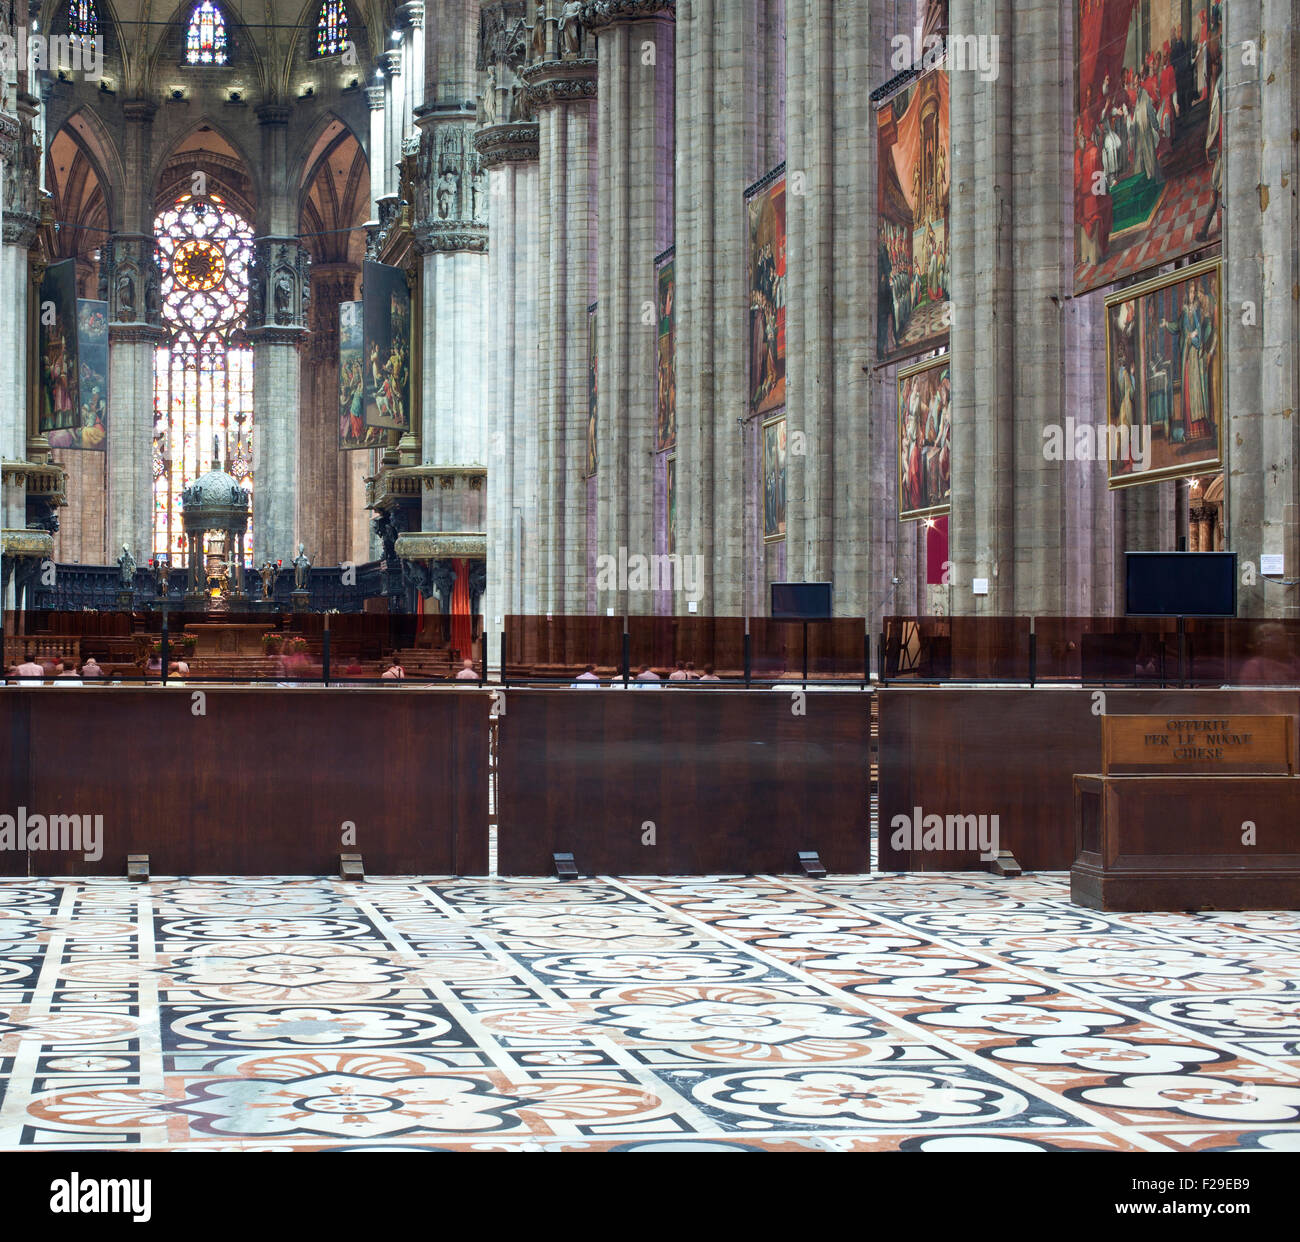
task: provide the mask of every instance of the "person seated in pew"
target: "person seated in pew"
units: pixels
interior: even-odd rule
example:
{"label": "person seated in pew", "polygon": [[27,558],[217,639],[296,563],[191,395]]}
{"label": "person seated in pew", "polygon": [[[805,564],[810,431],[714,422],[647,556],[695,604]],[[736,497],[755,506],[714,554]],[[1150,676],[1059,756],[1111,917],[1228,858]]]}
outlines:
{"label": "person seated in pew", "polygon": [[168,674],[169,678],[178,677],[182,678],[189,675],[189,665],[183,660],[178,660],[174,661],[169,661],[168,670]]}
{"label": "person seated in pew", "polygon": [[405,672],[402,666],[395,659],[390,661],[381,676],[382,680],[396,680],[405,678]]}
{"label": "person seated in pew", "polygon": [[685,670],[688,680],[695,681],[700,679],[700,673],[697,671],[693,662],[689,661],[685,663]]}
{"label": "person seated in pew", "polygon": [[84,679],[99,679],[104,677],[104,673],[102,668],[92,655],[84,661],[81,671],[81,677]]}
{"label": "person seated in pew", "polygon": [[13,675],[25,681],[43,681],[46,676],[44,666],[28,658],[14,668]]}
{"label": "person seated in pew", "polygon": [[455,680],[461,680],[466,681],[470,680],[479,681],[479,674],[475,669],[473,660],[469,658],[462,659],[462,666],[455,676]]}
{"label": "person seated in pew", "polygon": [[678,661],[674,670],[668,677],[668,681],[681,682],[689,680],[689,676],[684,662]]}
{"label": "person seated in pew", "polygon": [[640,670],[634,680],[641,683],[656,683],[661,681],[660,675],[653,670],[649,665],[642,665]]}
{"label": "person seated in pew", "polygon": [[702,682],[720,682],[722,679],[715,674],[714,667],[711,663],[704,665],[703,675],[698,678]]}
{"label": "person seated in pew", "polygon": [[56,678],[78,678],[78,673],[73,659],[69,658],[66,660],[62,659],[56,660],[55,673]]}
{"label": "person seated in pew", "polygon": [[583,673],[579,674],[573,683],[571,683],[571,688],[588,688],[599,687],[600,679],[596,673],[594,665],[588,663]]}

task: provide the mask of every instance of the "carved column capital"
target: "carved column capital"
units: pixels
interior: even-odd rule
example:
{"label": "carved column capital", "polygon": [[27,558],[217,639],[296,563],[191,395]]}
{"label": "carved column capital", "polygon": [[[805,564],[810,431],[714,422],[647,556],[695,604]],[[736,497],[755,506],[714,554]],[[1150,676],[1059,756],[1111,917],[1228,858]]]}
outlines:
{"label": "carved column capital", "polygon": [[539,153],[539,125],[535,122],[496,125],[478,130],[474,136],[474,145],[479,154],[481,167],[488,169],[507,163],[537,161]]}
{"label": "carved column capital", "polygon": [[593,58],[579,58],[567,60],[551,60],[536,62],[522,71],[529,106],[535,110],[561,104],[595,99],[597,95],[597,60]]}
{"label": "carved column capital", "polygon": [[661,18],[675,21],[675,0],[585,0],[581,7],[581,20],[588,29],[596,33],[612,25]]}

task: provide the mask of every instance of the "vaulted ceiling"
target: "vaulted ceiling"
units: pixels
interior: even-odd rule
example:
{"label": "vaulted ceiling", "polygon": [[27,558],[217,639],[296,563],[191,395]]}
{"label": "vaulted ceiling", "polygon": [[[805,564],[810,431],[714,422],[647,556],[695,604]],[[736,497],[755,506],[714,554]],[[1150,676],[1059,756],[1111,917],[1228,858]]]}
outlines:
{"label": "vaulted ceiling", "polygon": [[[180,66],[185,27],[197,0],[96,0],[105,42],[106,72],[122,76],[110,85],[123,98],[150,96]],[[264,101],[286,98],[295,72],[311,54],[321,0],[219,0],[232,50],[232,66],[252,75],[255,93]],[[350,34],[357,41],[363,75],[370,48],[385,49],[392,21],[393,0],[347,0]],[[42,0],[40,29],[57,32],[67,29],[68,0]]]}

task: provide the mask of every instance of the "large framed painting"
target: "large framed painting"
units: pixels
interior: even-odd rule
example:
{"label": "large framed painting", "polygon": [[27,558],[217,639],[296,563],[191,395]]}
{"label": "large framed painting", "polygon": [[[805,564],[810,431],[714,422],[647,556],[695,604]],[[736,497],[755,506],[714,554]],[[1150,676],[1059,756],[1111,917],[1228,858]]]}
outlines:
{"label": "large framed painting", "polygon": [[40,433],[63,440],[74,435],[80,423],[77,304],[75,258],[49,265],[42,278],[40,316],[41,377],[39,419]]}
{"label": "large framed painting", "polygon": [[74,426],[52,429],[47,434],[51,448],[102,452],[106,450],[108,411],[109,340],[108,335],[108,302],[90,299],[76,299],[76,349],[75,354],[78,382],[76,390],[76,420]]}
{"label": "large framed painting", "polygon": [[764,538],[767,543],[781,540],[786,537],[787,423],[785,416],[767,421],[762,428],[762,462]]}
{"label": "large framed painting", "polygon": [[946,354],[900,371],[898,375],[898,445],[899,521],[936,517],[950,513],[951,504],[951,377],[950,358]]}
{"label": "large framed painting", "polygon": [[1076,92],[1074,133],[1075,291],[1100,288],[1198,251],[1220,239],[1221,209],[1223,11],[1227,0],[1076,0]]}
{"label": "large framed painting", "polygon": [[676,413],[674,311],[675,291],[673,253],[670,249],[656,261],[657,306],[658,310],[656,451],[667,451],[676,445]]}
{"label": "large framed painting", "polygon": [[366,260],[363,266],[363,408],[365,425],[372,428],[410,430],[410,297],[405,270]]}
{"label": "large framed painting", "polygon": [[764,415],[783,408],[786,400],[786,213],[784,164],[747,191],[746,198],[749,243],[748,272],[750,295],[749,340],[750,409],[752,414]]}
{"label": "large framed painting", "polygon": [[1222,466],[1222,415],[1223,407],[1221,262],[1217,259],[1194,265],[1111,295],[1106,299],[1107,349],[1107,453],[1111,488],[1213,472]]}
{"label": "large framed painting", "polygon": [[950,161],[949,78],[944,69],[933,69],[883,104],[877,114],[878,169],[877,354],[881,363],[904,358],[942,347],[950,329],[950,238],[949,233]]}
{"label": "large framed painting", "polygon": [[364,395],[364,378],[365,358],[363,324],[363,304],[360,300],[339,303],[339,449],[344,451],[377,447],[383,440],[383,431],[377,427],[368,427],[365,422]]}
{"label": "large framed painting", "polygon": [[667,522],[667,550],[670,555],[676,553],[677,515],[677,488],[676,469],[677,461],[675,453],[666,456],[666,500]]}
{"label": "large framed painting", "polygon": [[585,477],[592,477],[597,473],[598,461],[597,435],[598,381],[597,319],[597,303],[593,303],[588,307],[587,320],[587,344],[588,410],[586,434],[586,446]]}

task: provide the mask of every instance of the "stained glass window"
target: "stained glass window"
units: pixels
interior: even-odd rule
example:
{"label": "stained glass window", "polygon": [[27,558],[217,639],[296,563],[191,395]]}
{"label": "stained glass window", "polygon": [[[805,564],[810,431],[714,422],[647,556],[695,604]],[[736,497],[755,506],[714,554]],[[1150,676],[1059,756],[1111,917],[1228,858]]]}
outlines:
{"label": "stained glass window", "polygon": [[348,42],[348,19],[344,0],[322,0],[318,20],[315,56],[321,57],[334,55],[343,52]]}
{"label": "stained glass window", "polygon": [[[237,334],[245,326],[253,236],[250,225],[217,196],[184,196],[156,217],[154,224],[161,278],[162,314],[171,338],[155,354],[153,551],[179,565],[192,550],[185,547],[180,500],[184,489],[214,465],[214,437],[222,468],[252,493],[253,351],[240,343]],[[252,521],[242,549],[246,564],[252,561]]]}
{"label": "stained glass window", "polygon": [[95,0],[69,0],[69,30],[72,35],[85,38],[94,38],[98,33],[98,16]]}
{"label": "stained glass window", "polygon": [[192,13],[186,35],[186,59],[189,64],[222,65],[227,62],[227,37],[224,19],[213,0],[201,0]]}

